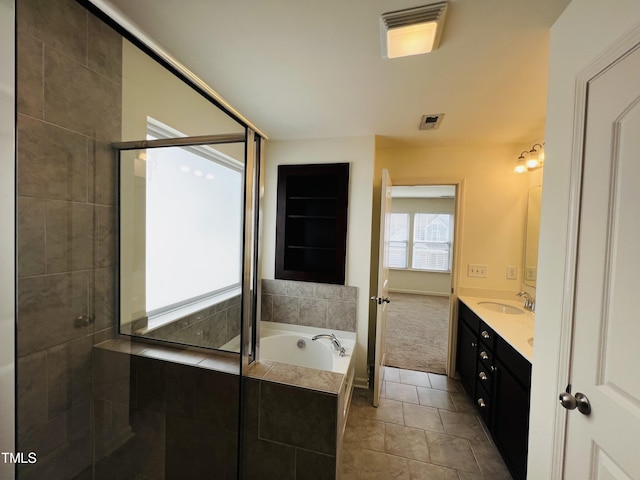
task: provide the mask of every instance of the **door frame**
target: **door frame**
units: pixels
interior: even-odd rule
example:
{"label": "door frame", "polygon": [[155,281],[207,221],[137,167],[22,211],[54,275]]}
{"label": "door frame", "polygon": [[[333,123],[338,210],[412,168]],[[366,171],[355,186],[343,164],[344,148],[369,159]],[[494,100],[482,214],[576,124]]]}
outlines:
{"label": "door frame", "polygon": [[[640,44],[640,23],[619,38],[599,55],[576,76],[571,151],[567,233],[567,242],[565,248],[565,271],[562,290],[562,304],[556,392],[562,392],[570,381],[573,340],[573,321],[577,264],[579,221],[581,209],[581,202],[583,167],[583,154],[585,142],[588,89],[589,82],[608,69]],[[567,410],[561,406],[559,402],[555,402],[551,470],[552,478],[563,478],[567,421]]]}
{"label": "door frame", "polygon": [[464,201],[465,179],[457,177],[412,177],[410,178],[393,178],[393,186],[437,186],[441,185],[454,186],[456,191],[455,196],[454,238],[453,243],[451,281],[451,287],[449,311],[449,319],[448,342],[446,368],[446,375],[450,377],[455,377],[456,367],[455,361],[456,355],[457,321],[453,321],[457,318],[457,300],[459,287],[460,271],[460,263],[462,248],[462,230],[464,210]]}

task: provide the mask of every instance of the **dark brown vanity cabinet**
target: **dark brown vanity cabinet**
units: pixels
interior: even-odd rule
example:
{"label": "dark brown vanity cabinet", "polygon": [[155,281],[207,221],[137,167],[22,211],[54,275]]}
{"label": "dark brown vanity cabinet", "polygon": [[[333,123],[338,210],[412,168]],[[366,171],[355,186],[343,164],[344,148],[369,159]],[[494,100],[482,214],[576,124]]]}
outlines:
{"label": "dark brown vanity cabinet", "polygon": [[458,303],[457,371],[464,388],[472,398],[492,437],[513,477],[517,480],[526,478],[526,472],[531,376],[531,363],[520,354],[462,302]]}
{"label": "dark brown vanity cabinet", "polygon": [[278,175],[275,274],[276,279],[294,280],[338,284],[345,284],[345,271],[349,167],[348,163],[334,164],[284,165],[278,166]]}

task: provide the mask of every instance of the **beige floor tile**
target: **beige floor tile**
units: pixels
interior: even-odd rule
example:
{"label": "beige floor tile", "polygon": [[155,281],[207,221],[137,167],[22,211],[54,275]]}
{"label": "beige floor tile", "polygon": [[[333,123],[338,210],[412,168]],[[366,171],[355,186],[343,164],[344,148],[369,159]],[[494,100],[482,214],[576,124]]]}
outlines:
{"label": "beige floor tile", "polygon": [[418,404],[419,402],[417,391],[417,386],[385,381],[385,398],[405,402]]}
{"label": "beige floor tile", "polygon": [[432,407],[454,411],[456,410],[456,406],[452,399],[451,394],[446,391],[429,388],[418,387],[417,390],[420,404]]}
{"label": "beige floor tile", "polygon": [[431,387],[428,374],[423,372],[408,370],[401,369],[399,372],[400,382],[405,384],[409,384],[422,387]]}
{"label": "beige floor tile", "polygon": [[408,461],[411,476],[411,480],[459,480],[458,473],[456,470],[440,466],[413,460]]}
{"label": "beige floor tile", "polygon": [[371,405],[352,404],[349,413],[349,422],[353,423],[359,419],[363,419],[374,420],[397,424],[404,425],[404,420],[402,406],[402,402],[384,398],[381,398],[378,407],[374,407]]}
{"label": "beige floor tile", "polygon": [[425,431],[421,429],[411,428],[403,426],[390,424],[386,426],[385,435],[385,452],[391,454],[408,458],[425,462],[429,462],[430,458]]}
{"label": "beige floor tile", "polygon": [[445,375],[441,375],[437,374],[429,373],[429,377],[432,387],[436,389],[448,391],[453,392],[463,392],[460,382],[458,380],[450,378]]}
{"label": "beige floor tile", "polygon": [[345,430],[344,437],[345,444],[356,446],[355,447],[385,452],[385,422],[363,419],[359,419],[355,422],[350,422]]}
{"label": "beige floor tile", "polygon": [[431,459],[431,463],[472,473],[481,473],[467,439],[431,432],[426,432]]}
{"label": "beige floor tile", "polygon": [[471,440],[490,442],[482,426],[479,417],[473,414],[441,410],[440,415],[444,429],[444,432],[450,435],[461,437]]}
{"label": "beige floor tile", "polygon": [[370,450],[362,449],[346,449],[343,456],[344,457],[341,470],[343,480],[411,480],[407,459]]}
{"label": "beige floor tile", "polygon": [[491,442],[487,441],[470,441],[471,447],[481,471],[485,478],[489,478],[497,480],[511,480],[512,477],[507,468],[495,445]]}
{"label": "beige floor tile", "polygon": [[442,433],[444,433],[444,428],[437,408],[430,407],[405,403],[403,404],[404,422],[406,426]]}
{"label": "beige floor tile", "polygon": [[396,382],[400,383],[400,369],[392,367],[384,367],[384,375],[383,380],[388,381]]}

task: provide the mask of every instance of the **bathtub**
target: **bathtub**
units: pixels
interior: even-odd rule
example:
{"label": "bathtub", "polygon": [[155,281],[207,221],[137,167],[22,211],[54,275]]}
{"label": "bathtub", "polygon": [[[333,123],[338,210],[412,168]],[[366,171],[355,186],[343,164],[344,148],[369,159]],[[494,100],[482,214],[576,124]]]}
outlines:
{"label": "bathtub", "polygon": [[[355,345],[355,333],[284,324],[273,322],[262,322],[260,328],[260,347],[259,354],[260,358],[272,361],[344,374],[348,372]],[[344,357],[339,357],[339,352],[335,350],[330,340],[325,338],[312,341],[313,336],[324,333],[334,333],[347,352]]]}

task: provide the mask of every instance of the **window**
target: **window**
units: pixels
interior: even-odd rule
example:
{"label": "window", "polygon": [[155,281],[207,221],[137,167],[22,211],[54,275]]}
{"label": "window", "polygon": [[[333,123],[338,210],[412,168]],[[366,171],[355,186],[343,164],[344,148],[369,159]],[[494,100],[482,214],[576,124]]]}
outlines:
{"label": "window", "polygon": [[[243,188],[243,164],[208,146],[189,147],[171,147],[148,149],[146,153],[146,310],[149,316],[157,315],[176,308],[238,289],[240,285],[242,248]],[[149,122],[147,139],[177,137],[174,131],[164,132],[157,122]]]}
{"label": "window", "polygon": [[[430,271],[451,272],[451,252],[453,228],[453,215],[449,214],[425,213],[391,213],[389,268],[407,269],[410,264],[412,269]],[[413,239],[409,245],[408,238]]]}
{"label": "window", "polygon": [[409,214],[403,213],[392,213],[390,216],[389,241],[389,267],[394,268],[407,268],[408,262],[409,219]]}

